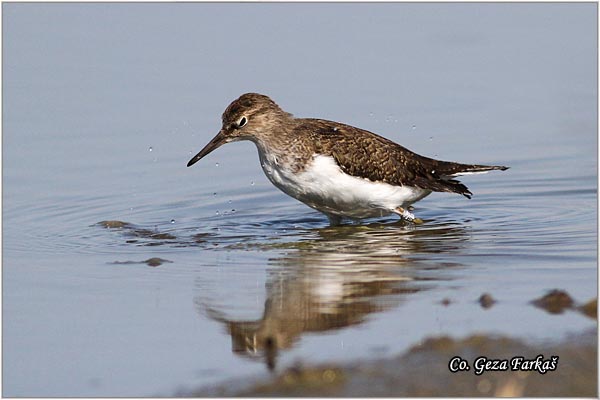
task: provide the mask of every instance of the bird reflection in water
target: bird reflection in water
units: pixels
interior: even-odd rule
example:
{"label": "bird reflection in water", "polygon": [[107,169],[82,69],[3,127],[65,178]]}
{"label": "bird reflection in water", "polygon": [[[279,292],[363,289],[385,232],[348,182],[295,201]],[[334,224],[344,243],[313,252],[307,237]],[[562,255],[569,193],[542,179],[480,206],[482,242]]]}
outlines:
{"label": "bird reflection in water", "polygon": [[466,244],[468,236],[460,225],[439,224],[425,229],[410,230],[401,224],[378,224],[367,226],[350,226],[332,227],[315,230],[315,238],[288,243],[281,257],[270,259],[266,287],[266,297],[262,317],[256,320],[237,320],[227,316],[227,312],[210,304],[215,302],[203,295],[195,299],[196,306],[201,313],[222,324],[231,336],[233,353],[264,361],[270,370],[274,370],[279,352],[293,347],[304,333],[324,332],[361,324],[367,320],[370,314],[396,307],[410,294],[429,288],[436,283],[431,278],[431,270],[435,268],[438,279],[444,268],[460,266],[439,261],[428,260],[428,255],[457,251]]}

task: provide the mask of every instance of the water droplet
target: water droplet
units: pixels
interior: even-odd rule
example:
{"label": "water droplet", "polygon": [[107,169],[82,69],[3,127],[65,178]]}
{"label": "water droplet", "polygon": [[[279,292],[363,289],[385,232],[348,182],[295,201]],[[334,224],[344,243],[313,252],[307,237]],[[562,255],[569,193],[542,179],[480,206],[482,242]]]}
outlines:
{"label": "water droplet", "polygon": [[148,151],[151,152],[153,151],[153,147],[149,147]]}
{"label": "water droplet", "polygon": [[253,181],[251,181],[251,186],[254,186],[255,184],[255,182]]}
{"label": "water droplet", "polygon": [[229,201],[228,199],[228,203],[231,204],[232,202],[231,198]]}
{"label": "water droplet", "polygon": [[217,192],[213,192],[213,196],[217,196]]}
{"label": "water droplet", "polygon": [[412,127],[412,130],[416,130],[417,126],[416,125],[412,125],[411,129]]}
{"label": "water droplet", "polygon": [[370,117],[373,117],[374,115],[373,111],[372,113],[371,111],[369,114]]}
{"label": "water droplet", "polygon": [[431,142],[433,140],[433,136],[430,136],[429,139]]}
{"label": "water droplet", "polygon": [[233,209],[231,211],[232,213],[236,213],[234,212],[237,210]]}
{"label": "water droplet", "polygon": [[218,216],[220,215],[220,212],[217,210],[215,214]]}
{"label": "water droplet", "polygon": [[170,222],[172,223],[170,224],[174,224],[175,222],[175,221],[173,218]]}
{"label": "water droplet", "polygon": [[214,166],[219,167],[219,163],[218,162],[214,164],[216,165]]}

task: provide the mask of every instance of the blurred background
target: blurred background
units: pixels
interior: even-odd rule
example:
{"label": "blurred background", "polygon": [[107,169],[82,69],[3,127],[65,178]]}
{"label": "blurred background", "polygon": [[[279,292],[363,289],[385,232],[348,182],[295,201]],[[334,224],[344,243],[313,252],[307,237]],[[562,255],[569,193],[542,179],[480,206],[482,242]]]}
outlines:
{"label": "blurred background", "polygon": [[[504,334],[528,341],[561,340],[571,333],[594,328],[596,322],[576,312],[549,314],[528,303],[553,288],[565,289],[580,304],[597,295],[597,3],[463,3],[287,4],[161,3],[3,3],[2,8],[3,38],[3,395],[33,397],[169,395],[192,388],[250,376],[267,376],[300,360],[304,362],[346,362],[396,354],[432,335]],[[220,128],[220,114],[237,96],[249,91],[267,94],[294,116],[331,119],[373,131],[426,156],[459,162],[509,165],[511,170],[463,179],[475,195],[471,201],[451,194],[433,194],[415,205],[415,214],[427,222],[421,227],[406,226],[389,217],[330,229],[326,217],[277,191],[262,174],[254,145],[248,142],[225,145],[189,169],[184,165]],[[481,308],[476,299],[487,291],[498,301],[491,309]]]}

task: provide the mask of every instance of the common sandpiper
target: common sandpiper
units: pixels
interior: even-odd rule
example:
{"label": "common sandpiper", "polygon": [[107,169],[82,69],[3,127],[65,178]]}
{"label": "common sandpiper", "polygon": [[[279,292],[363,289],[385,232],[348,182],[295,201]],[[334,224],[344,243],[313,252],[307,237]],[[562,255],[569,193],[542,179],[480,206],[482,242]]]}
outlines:
{"label": "common sandpiper", "polygon": [[470,199],[472,194],[466,186],[454,178],[459,175],[488,172],[494,170],[505,170],[509,167],[466,164],[437,160],[419,155],[388,139],[368,131],[348,125],[323,119],[297,118],[286,112],[267,96],[255,93],[246,93],[231,103],[222,114],[222,129],[205,147],[188,162],[188,168],[225,143],[243,140],[253,141],[257,148],[262,168],[268,179],[278,188],[290,196],[327,215],[332,224],[339,224],[343,218],[358,219],[396,214],[404,220],[421,223],[408,209],[410,205],[433,192],[448,192],[460,194]]}

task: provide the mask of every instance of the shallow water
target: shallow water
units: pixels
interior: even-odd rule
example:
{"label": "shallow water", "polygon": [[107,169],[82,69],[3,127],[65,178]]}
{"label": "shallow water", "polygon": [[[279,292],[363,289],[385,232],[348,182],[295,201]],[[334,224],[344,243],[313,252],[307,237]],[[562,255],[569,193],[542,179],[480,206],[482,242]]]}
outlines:
{"label": "shallow water", "polygon": [[[574,310],[553,316],[529,303],[555,287],[565,290],[581,303],[597,296],[597,204],[596,5],[290,4],[4,4],[3,219],[3,396],[132,396],[171,395],[180,390],[283,368],[297,361],[348,361],[398,353],[432,335],[466,336],[475,333],[500,333],[530,340],[556,340],[596,324]],[[277,191],[263,175],[252,143],[228,144],[189,169],[184,164],[218,131],[221,111],[239,94],[252,90],[270,94],[283,108],[299,116],[335,119],[377,132],[424,155],[467,162],[509,165],[509,171],[463,177],[474,198],[435,193],[415,205],[414,213],[426,222],[420,226],[407,225],[390,217],[330,228],[326,217]],[[487,291],[498,301],[487,310],[476,300]],[[340,29],[359,20],[364,30],[359,34]]]}

